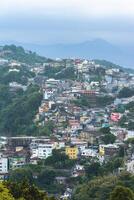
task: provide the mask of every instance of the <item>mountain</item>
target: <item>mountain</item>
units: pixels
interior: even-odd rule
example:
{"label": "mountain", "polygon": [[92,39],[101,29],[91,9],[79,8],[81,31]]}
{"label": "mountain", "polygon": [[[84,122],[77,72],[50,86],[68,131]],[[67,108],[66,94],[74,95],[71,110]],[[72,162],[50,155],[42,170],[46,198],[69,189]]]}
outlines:
{"label": "mountain", "polygon": [[120,47],[120,46],[113,45],[110,43],[104,40],[100,39],[95,39],[97,40],[90,41],[86,41],[82,43],[66,44],[42,45],[34,44],[29,44],[13,42],[14,44],[23,46],[24,48],[29,49],[33,51],[35,51],[39,54],[46,57],[53,58],[59,57],[60,58],[64,58],[73,57],[91,59],[95,59],[108,60],[117,64],[125,67],[129,67],[133,68],[134,64],[134,58],[132,48],[127,48],[124,46]]}

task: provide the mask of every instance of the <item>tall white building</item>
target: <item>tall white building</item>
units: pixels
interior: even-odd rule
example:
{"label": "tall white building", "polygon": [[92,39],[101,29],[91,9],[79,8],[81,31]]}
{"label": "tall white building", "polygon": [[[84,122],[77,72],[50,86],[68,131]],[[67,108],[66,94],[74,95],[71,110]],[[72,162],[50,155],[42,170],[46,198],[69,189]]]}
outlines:
{"label": "tall white building", "polygon": [[40,144],[36,144],[32,146],[31,147],[31,155],[32,153],[31,158],[32,158],[36,157],[41,159],[45,159],[50,156],[52,155],[52,151],[55,147],[54,148],[54,143],[38,143]]}
{"label": "tall white building", "polygon": [[46,158],[52,155],[52,151],[54,147],[53,144],[40,144],[38,147],[38,157],[41,158]]}
{"label": "tall white building", "polygon": [[8,165],[9,167],[8,162],[8,158],[6,158],[0,157],[0,174],[8,173]]}
{"label": "tall white building", "polygon": [[131,173],[134,173],[134,160],[131,161],[130,160],[127,164],[126,162],[127,171]]}

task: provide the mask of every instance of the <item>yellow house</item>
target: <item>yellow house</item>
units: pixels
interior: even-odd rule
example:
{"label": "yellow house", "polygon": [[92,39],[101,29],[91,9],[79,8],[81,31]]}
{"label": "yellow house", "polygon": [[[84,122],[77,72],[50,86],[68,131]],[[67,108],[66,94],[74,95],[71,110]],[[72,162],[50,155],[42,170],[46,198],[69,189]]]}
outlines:
{"label": "yellow house", "polygon": [[100,156],[104,156],[105,154],[105,148],[102,144],[101,146],[100,144],[99,151]]}
{"label": "yellow house", "polygon": [[65,152],[67,156],[68,154],[69,159],[77,159],[78,157],[78,151],[79,153],[78,148],[77,146],[68,146],[65,148]]}

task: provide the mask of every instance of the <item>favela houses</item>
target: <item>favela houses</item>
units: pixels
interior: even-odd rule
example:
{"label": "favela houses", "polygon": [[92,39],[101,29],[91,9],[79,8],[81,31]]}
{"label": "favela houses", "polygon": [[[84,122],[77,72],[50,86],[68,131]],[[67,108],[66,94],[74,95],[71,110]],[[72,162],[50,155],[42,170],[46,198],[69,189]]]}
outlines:
{"label": "favela houses", "polygon": [[108,0],[84,0],[48,0],[22,0],[6,0],[1,2],[0,23],[0,141],[0,200],[134,200],[134,54],[134,42],[133,38],[134,26],[134,0]]}

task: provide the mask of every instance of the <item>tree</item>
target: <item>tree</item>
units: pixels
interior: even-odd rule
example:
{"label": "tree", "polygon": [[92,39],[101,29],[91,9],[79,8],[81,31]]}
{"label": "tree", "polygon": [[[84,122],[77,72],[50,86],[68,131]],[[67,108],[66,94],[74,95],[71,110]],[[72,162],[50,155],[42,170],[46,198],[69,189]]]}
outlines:
{"label": "tree", "polygon": [[57,168],[59,169],[63,168],[61,169],[72,168],[74,166],[75,162],[74,160],[70,160],[68,156],[66,155],[64,154],[66,153],[59,151],[61,150],[56,150],[54,149],[52,153],[52,156],[49,156],[45,161],[45,165],[53,167],[57,169]]}
{"label": "tree", "polygon": [[108,127],[103,127],[105,128],[101,128],[100,131],[101,133],[106,134],[110,133],[110,128]]}
{"label": "tree", "polygon": [[110,196],[110,200],[134,200],[134,194],[132,190],[126,187],[120,186],[116,186],[114,190],[112,191]]}
{"label": "tree", "polygon": [[123,158],[117,157],[113,157],[112,159],[107,162],[103,165],[103,170],[102,170],[105,175],[106,172],[106,174],[110,173],[114,173],[112,172],[117,171],[118,168],[123,166],[124,162]]}
{"label": "tree", "polygon": [[113,144],[115,142],[116,138],[116,136],[110,133],[108,134],[107,134],[101,137],[102,141],[106,144]]}
{"label": "tree", "polygon": [[134,89],[128,88],[129,87],[125,87],[121,90],[120,91],[118,95],[119,98],[126,98],[130,97],[134,95]]}
{"label": "tree", "polygon": [[55,126],[53,122],[51,121],[45,122],[45,124],[43,127],[39,127],[39,135],[51,136],[53,133],[54,128]]}
{"label": "tree", "polygon": [[134,130],[134,122],[133,121],[129,121],[128,126],[129,131],[130,130]]}
{"label": "tree", "polygon": [[117,183],[118,179],[116,176],[105,176],[103,177],[99,177],[95,178],[92,180],[79,186],[76,190],[74,194],[74,200],[104,200],[108,200],[109,198],[110,193]]}
{"label": "tree", "polygon": [[91,106],[90,102],[88,97],[84,96],[81,97],[76,100],[73,100],[72,103],[73,103],[77,106],[82,107],[86,107],[90,108]]}
{"label": "tree", "polygon": [[[16,182],[8,182],[4,184],[9,188],[9,190],[14,197],[15,199],[32,200],[50,200],[51,198],[51,197],[49,198],[46,193],[46,192],[39,190],[39,188],[38,188],[34,185],[29,183],[29,182],[25,180],[18,183]],[[4,198],[3,200],[5,200]]]}
{"label": "tree", "polygon": [[18,61],[23,63],[32,64],[30,65],[37,63],[41,63],[43,64],[45,62],[51,60],[49,59],[44,58],[46,57],[42,57],[33,52],[29,51],[30,52],[27,52],[21,47],[20,46],[18,47],[14,45],[5,45],[3,48],[3,50],[10,52],[11,53],[6,53],[2,56],[6,59],[10,59]]}
{"label": "tree", "polygon": [[28,90],[21,96],[15,99],[14,100],[14,101],[9,104],[1,109],[0,116],[0,132],[1,132],[6,135],[10,135],[14,136],[19,135],[30,135],[34,133],[35,133],[36,128],[33,121],[34,118],[39,106],[40,106],[42,98],[42,94],[40,93],[39,89],[36,88],[34,92],[33,91],[33,86],[32,89],[28,88]]}
{"label": "tree", "polygon": [[55,78],[58,79],[70,79],[75,80],[77,77],[76,76],[74,67],[68,67],[66,68],[62,70],[60,70],[62,71],[56,74],[58,75],[55,75]]}
{"label": "tree", "polygon": [[29,180],[27,181],[31,183],[33,182],[33,177],[32,173],[30,169],[29,169],[22,168],[18,169],[11,171],[9,175],[9,179],[10,181],[14,181],[18,183],[25,180]]}
{"label": "tree", "polygon": [[125,124],[127,121],[127,117],[124,115],[123,115],[119,122],[119,124],[121,127],[125,127],[126,125]]}
{"label": "tree", "polygon": [[1,183],[0,184],[0,200],[15,200],[10,192],[6,187],[6,186]]}
{"label": "tree", "polygon": [[[117,200],[116,198],[114,198],[110,199],[112,195],[112,193],[116,187],[120,185],[121,186],[125,187],[126,190],[127,187],[127,191],[125,190],[125,193],[123,199],[122,198],[118,199],[118,200],[133,200],[133,195],[132,191],[134,191],[134,177],[132,174],[125,172],[124,172],[117,176],[112,175],[97,177],[95,179],[95,177],[91,180],[77,187],[74,193],[73,199],[76,200],[109,200],[107,199],[113,200]],[[125,197],[129,197],[130,198],[125,198]],[[130,190],[128,190],[129,187]]]}
{"label": "tree", "polygon": [[101,96],[97,98],[97,103],[96,101],[97,105],[98,106],[102,106],[102,107],[107,105],[111,105],[109,104],[113,103],[114,99],[114,97],[106,95],[105,96]]}
{"label": "tree", "polygon": [[98,162],[94,162],[92,163],[88,166],[85,167],[87,177],[90,178],[93,176],[97,176],[100,175],[101,171],[101,167],[99,163]]}
{"label": "tree", "polygon": [[53,184],[54,181],[56,176],[55,171],[50,169],[46,169],[44,170],[39,174],[38,178],[39,184],[40,182],[42,186],[43,185],[47,186]]}

